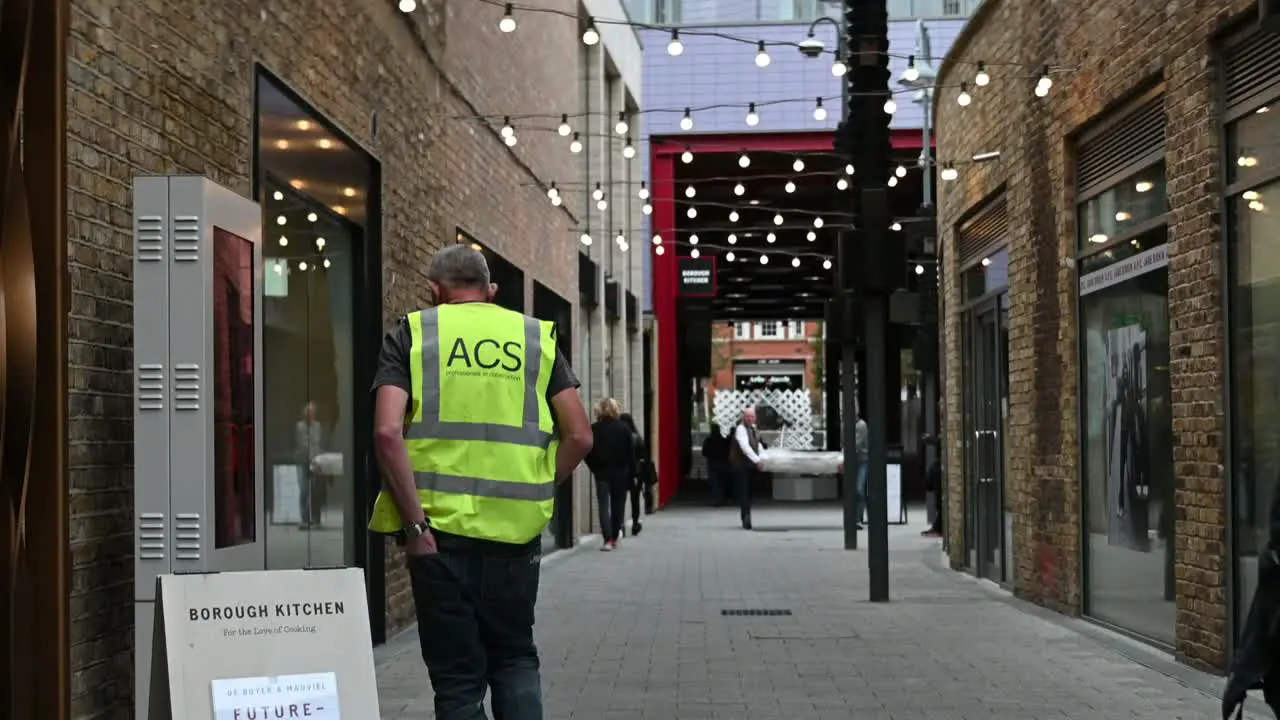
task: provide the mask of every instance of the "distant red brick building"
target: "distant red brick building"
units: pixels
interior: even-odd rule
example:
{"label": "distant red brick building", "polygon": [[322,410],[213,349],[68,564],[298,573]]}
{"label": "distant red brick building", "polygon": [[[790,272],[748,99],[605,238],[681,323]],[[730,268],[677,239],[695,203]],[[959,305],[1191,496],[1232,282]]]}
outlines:
{"label": "distant red brick building", "polygon": [[724,323],[713,326],[712,377],[708,389],[708,401],[714,404],[714,393],[721,389],[752,389],[757,388],[804,389],[809,391],[815,408],[820,406],[822,394],[822,323],[813,321],[766,321]]}

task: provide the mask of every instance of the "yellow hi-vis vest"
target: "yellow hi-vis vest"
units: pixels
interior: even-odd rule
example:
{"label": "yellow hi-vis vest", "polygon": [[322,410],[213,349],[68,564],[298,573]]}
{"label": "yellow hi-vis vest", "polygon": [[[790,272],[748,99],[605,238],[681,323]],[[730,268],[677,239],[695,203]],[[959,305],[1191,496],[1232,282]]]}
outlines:
{"label": "yellow hi-vis vest", "polygon": [[[447,304],[407,315],[412,341],[409,361],[413,396],[406,423],[406,444],[422,506],[433,528],[449,534],[513,544],[529,543],[543,532],[553,513],[556,451],[558,447],[551,411],[545,399],[556,354],[554,325],[486,303]],[[389,493],[384,490],[376,498],[369,529],[381,533],[395,533],[405,526]]]}

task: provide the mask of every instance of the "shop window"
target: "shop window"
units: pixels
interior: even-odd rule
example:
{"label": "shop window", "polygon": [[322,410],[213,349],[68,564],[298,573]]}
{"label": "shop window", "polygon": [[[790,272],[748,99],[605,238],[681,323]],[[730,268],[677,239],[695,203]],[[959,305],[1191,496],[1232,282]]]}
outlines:
{"label": "shop window", "polygon": [[1165,181],[1165,168],[1162,160],[1139,171],[1117,184],[1096,195],[1080,206],[1079,214],[1079,238],[1081,252],[1088,253],[1090,249],[1104,245],[1148,228],[1153,224],[1163,223],[1162,217],[1169,211]]}
{"label": "shop window", "polygon": [[1274,138],[1280,135],[1280,101],[1270,105],[1257,103],[1227,127],[1229,180],[1227,215],[1231,257],[1230,270],[1231,415],[1233,506],[1236,559],[1237,628],[1243,620],[1257,585],[1257,558],[1269,538],[1270,510],[1280,484],[1280,434],[1275,433],[1276,418],[1280,416],[1280,213],[1280,157],[1276,157]]}
{"label": "shop window", "polygon": [[1008,287],[1009,258],[1008,249],[1002,248],[983,257],[971,267],[962,272],[962,295],[964,301],[975,300],[989,293]]}
{"label": "shop window", "polygon": [[781,324],[777,321],[770,320],[760,322],[757,327],[757,339],[780,339],[782,336]]}
{"label": "shop window", "polygon": [[375,351],[357,319],[370,311],[359,288],[369,223],[376,223],[376,166],[374,161],[278,83],[261,72],[257,89],[257,187],[264,214],[263,354],[265,489],[268,521],[265,536],[268,569],[353,565],[357,538],[364,535],[362,471],[359,467],[357,433],[367,432],[367,391],[355,377],[358,356]]}

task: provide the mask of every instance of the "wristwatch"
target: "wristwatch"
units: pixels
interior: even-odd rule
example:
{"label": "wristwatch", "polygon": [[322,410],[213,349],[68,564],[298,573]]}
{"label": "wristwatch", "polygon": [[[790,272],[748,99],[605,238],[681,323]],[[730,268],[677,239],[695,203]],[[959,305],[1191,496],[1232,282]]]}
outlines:
{"label": "wristwatch", "polygon": [[419,538],[426,534],[430,529],[430,524],[429,520],[425,519],[421,522],[407,525],[402,528],[402,531],[407,538]]}

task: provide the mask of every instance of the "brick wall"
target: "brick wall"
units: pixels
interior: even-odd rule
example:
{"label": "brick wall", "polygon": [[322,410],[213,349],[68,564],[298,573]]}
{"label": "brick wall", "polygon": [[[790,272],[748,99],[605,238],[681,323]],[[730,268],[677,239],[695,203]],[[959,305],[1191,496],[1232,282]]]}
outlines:
{"label": "brick wall", "polygon": [[[258,59],[380,159],[383,173],[384,307],[387,319],[423,303],[423,261],[461,225],[575,305],[577,301],[573,201],[555,209],[540,191],[521,184],[575,174],[571,156],[554,133],[525,132],[512,151],[489,129],[449,119],[455,115],[572,112],[579,104],[577,83],[565,81],[577,63],[577,26],[571,18],[528,14],[516,34],[505,36],[495,28],[501,9],[471,2],[430,3],[409,24],[390,0],[181,0],[74,0],[69,54],[68,183],[71,300],[69,367],[73,599],[73,717],[127,717],[132,687],[131,181],[136,174],[203,173],[247,196],[251,189],[254,64]],[[393,631],[412,615],[403,572],[393,571],[388,582],[388,610]],[[573,12],[569,0],[551,0],[545,5]],[[380,118],[377,139],[371,133],[373,112]],[[399,558],[388,557],[388,568],[400,568]]]}
{"label": "brick wall", "polygon": [[[955,226],[966,211],[1003,188],[1010,211],[1009,429],[1007,438],[1006,507],[1014,513],[1014,588],[1017,595],[1067,613],[1081,612],[1079,456],[1075,271],[1065,259],[1075,254],[1072,134],[1132,94],[1154,75],[1165,80],[1168,126],[1166,146],[1171,208],[1169,310],[1177,504],[1177,656],[1193,665],[1222,669],[1226,663],[1227,613],[1224,463],[1222,279],[1216,188],[1220,143],[1215,114],[1213,40],[1228,22],[1254,6],[1250,0],[1208,3],[1118,3],[1102,0],[988,0],[959,39],[941,73],[937,124],[939,159],[964,159],[981,152],[1001,151],[999,162],[960,167],[960,180],[943,186],[939,204],[940,231],[944,249],[946,425],[949,438],[961,437],[962,394]],[[958,567],[964,564],[963,448],[948,443],[947,473],[951,560]],[[971,81],[975,68],[955,61],[987,61],[994,81],[986,88],[971,88],[974,104],[962,109],[955,101],[960,81]],[[1074,69],[1058,76],[1047,99],[1032,94],[1039,66],[1048,63]]]}
{"label": "brick wall", "polygon": [[[805,382],[810,391],[816,408],[821,402],[821,379],[817,375],[820,359],[814,354],[821,351],[821,323],[805,322],[805,339],[765,340],[746,340],[736,338],[734,326],[726,323],[717,323],[712,326],[712,376],[710,380],[708,402],[714,403],[714,392],[718,389],[735,389],[735,383],[734,362],[767,359],[777,359],[790,362],[803,361],[805,365]],[[786,332],[791,332],[788,325]]]}

